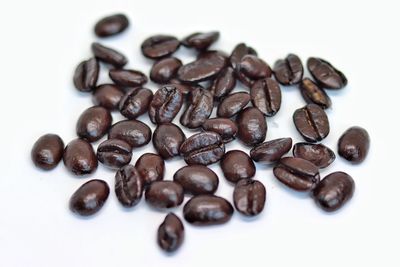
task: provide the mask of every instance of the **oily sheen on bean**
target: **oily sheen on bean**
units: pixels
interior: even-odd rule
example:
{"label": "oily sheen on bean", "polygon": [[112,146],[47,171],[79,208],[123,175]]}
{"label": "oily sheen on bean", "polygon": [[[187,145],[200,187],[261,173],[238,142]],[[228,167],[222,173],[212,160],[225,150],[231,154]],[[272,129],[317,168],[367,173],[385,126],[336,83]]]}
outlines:
{"label": "oily sheen on bean", "polygon": [[214,118],[206,120],[203,124],[201,128],[205,131],[210,131],[218,133],[220,135],[223,142],[226,143],[233,141],[238,131],[238,128],[235,122],[227,118]]}
{"label": "oily sheen on bean", "polygon": [[90,174],[94,172],[97,168],[98,164],[97,158],[92,146],[92,145],[85,140],[81,139],[75,139],[68,143],[64,151],[63,156],[63,160],[64,164],[69,171],[76,175],[80,176]]}
{"label": "oily sheen on bean", "polygon": [[109,111],[103,107],[99,106],[95,106],[87,109],[81,114],[77,122],[76,127],[76,132],[79,137],[88,141],[92,142],[96,141],[100,139],[106,134],[110,127],[112,123],[112,119],[111,115]]}
{"label": "oily sheen on bean", "polygon": [[183,242],[184,238],[184,227],[180,219],[173,213],[168,213],[161,225],[159,226],[157,234],[157,241],[160,248],[164,251],[170,253],[175,251],[179,249]]}
{"label": "oily sheen on bean", "polygon": [[93,43],[91,47],[94,55],[98,60],[108,64],[112,65],[116,68],[120,68],[127,64],[128,61],[126,57],[121,53],[113,49],[100,44],[101,43]]}
{"label": "oily sheen on bean", "polygon": [[147,125],[142,122],[138,120],[123,120],[125,121],[120,121],[116,123],[110,128],[108,136],[109,139],[120,139],[128,143],[134,148],[143,146],[149,143],[151,139],[151,129]]}
{"label": "oily sheen on bean", "polygon": [[33,146],[31,152],[31,158],[36,167],[45,170],[51,170],[55,168],[61,160],[63,155],[64,146],[64,142],[62,140],[58,135],[54,134],[45,134],[38,139]]}
{"label": "oily sheen on bean", "polygon": [[180,110],[183,103],[184,98],[182,93],[178,86],[172,85],[165,85],[156,91],[150,104],[149,109],[149,116],[152,122],[156,124],[160,124],[170,122],[173,120]]}
{"label": "oily sheen on bean", "polygon": [[292,146],[292,138],[279,138],[262,143],[256,146],[250,151],[250,155],[253,160],[260,163],[267,164],[272,164],[277,162],[288,152],[289,152]]}
{"label": "oily sheen on bean", "polygon": [[175,77],[179,69],[182,65],[182,61],[174,57],[168,57],[166,58],[160,59],[159,61],[155,62],[150,71],[150,79],[154,82],[161,84],[165,84],[169,82],[171,79]]}
{"label": "oily sheen on bean", "polygon": [[319,106],[315,104],[309,104],[304,107],[296,110],[293,115],[293,120],[297,130],[303,137],[306,141],[314,143],[322,140],[328,135],[330,131],[330,127],[328,118],[326,114],[323,109]]}
{"label": "oily sheen on bean", "polygon": [[275,115],[279,111],[281,104],[281,91],[278,83],[274,80],[270,78],[260,80],[256,81],[252,86],[250,91],[250,95],[253,106],[257,108],[266,116],[270,117]]}
{"label": "oily sheen on bean", "polygon": [[184,197],[184,191],[182,186],[178,183],[171,181],[153,181],[147,188],[145,194],[145,198],[147,203],[154,208],[159,209],[166,209],[176,207],[180,205],[183,201]]}
{"label": "oily sheen on bean", "polygon": [[169,159],[181,155],[179,150],[182,144],[186,139],[186,137],[182,130],[176,125],[172,123],[165,123],[158,125],[153,134],[153,145],[159,155],[165,159]]}
{"label": "oily sheen on bean", "polygon": [[119,106],[120,101],[124,95],[124,93],[120,88],[115,85],[111,84],[104,84],[97,87],[94,92],[93,95],[92,99],[94,104],[97,105],[101,106],[111,111],[116,110],[120,107]]}
{"label": "oily sheen on bean", "polygon": [[291,85],[296,84],[300,82],[303,76],[304,71],[302,63],[300,59],[297,55],[293,54],[289,54],[285,59],[281,59],[275,62],[274,69],[273,69],[276,80],[283,85]]}
{"label": "oily sheen on bean", "polygon": [[99,64],[96,58],[90,58],[90,59],[83,61],[76,67],[73,79],[74,84],[77,89],[82,92],[89,92],[93,90],[96,86],[97,80],[98,80],[99,70],[100,69]]}
{"label": "oily sheen on bean", "polygon": [[110,168],[114,169],[118,169],[125,165],[129,164],[131,160],[132,156],[132,148],[130,144],[122,140],[116,139],[110,139],[106,140],[99,145],[97,149],[97,158],[101,163]]}
{"label": "oily sheen on bean", "polygon": [[337,69],[329,62],[320,58],[312,57],[307,60],[307,66],[309,71],[315,80],[323,87],[327,89],[341,89],[347,85],[347,79],[343,73]]}
{"label": "oily sheen on bean", "polygon": [[217,189],[219,184],[219,180],[217,176],[214,171],[205,166],[201,165],[193,165],[189,166],[185,166],[178,170],[174,175],[173,180],[178,183],[181,184],[186,194],[196,195],[207,194],[213,194]]}
{"label": "oily sheen on bean", "polygon": [[313,103],[319,105],[321,108],[326,109],[330,107],[331,105],[331,101],[329,97],[326,93],[326,92],[310,79],[308,78],[304,78],[299,85],[301,93],[303,97],[307,103]]}
{"label": "oily sheen on bean", "polygon": [[368,133],[363,127],[354,126],[345,131],[340,138],[338,143],[338,147],[339,155],[348,161],[352,163],[358,164],[363,162],[367,156],[369,150],[370,144],[370,138]]}
{"label": "oily sheen on bean", "polygon": [[143,181],[145,187],[149,185],[153,182],[155,181],[159,181],[164,179],[165,165],[164,161],[159,155],[152,153],[146,153],[142,155],[141,155],[137,161],[136,162],[135,166],[139,173]]}
{"label": "oily sheen on bean", "polygon": [[173,53],[179,48],[180,44],[179,40],[175,37],[168,35],[155,35],[148,38],[142,43],[141,48],[143,55],[151,59],[157,59],[171,55]]}
{"label": "oily sheen on bean", "polygon": [[117,69],[112,69],[109,71],[109,75],[112,81],[116,84],[123,87],[138,87],[144,85],[148,80],[147,76],[143,73],[137,70]]}
{"label": "oily sheen on bean", "polygon": [[120,111],[123,116],[129,119],[134,119],[143,114],[147,112],[153,97],[153,94],[151,90],[146,88],[136,87],[128,91],[121,100],[119,106]]}
{"label": "oily sheen on bean", "polygon": [[245,179],[252,178],[256,172],[256,168],[252,160],[245,152],[238,150],[231,150],[224,155],[220,162],[220,165],[224,175],[227,180],[232,183],[237,183],[241,179]]}
{"label": "oily sheen on bean", "polygon": [[124,31],[129,25],[129,21],[127,17],[123,14],[115,14],[103,18],[97,22],[94,29],[95,33],[98,37],[107,37],[116,35]]}
{"label": "oily sheen on bean", "polygon": [[126,165],[118,170],[115,176],[115,193],[119,202],[121,203],[121,205],[128,208],[137,205],[140,201],[142,197],[144,188],[144,184],[143,180],[138,171],[134,166],[130,165]]}
{"label": "oily sheen on bean", "polygon": [[242,214],[246,216],[255,216],[259,214],[263,211],[265,205],[266,199],[266,190],[264,186],[260,181],[249,179],[242,179],[236,183],[233,195],[233,199],[234,205],[237,211]]}
{"label": "oily sheen on bean", "polygon": [[207,90],[201,89],[195,89],[190,93],[188,101],[188,105],[185,111],[182,115],[180,119],[180,123],[184,126],[189,127],[187,128],[193,129],[197,128],[204,124],[204,123],[210,116],[214,106],[213,103],[213,96],[211,92]]}
{"label": "oily sheen on bean", "polygon": [[245,145],[249,146],[253,146],[258,144],[264,141],[266,137],[267,129],[267,124],[265,119],[262,113],[257,108],[251,107],[247,107],[246,109],[242,110],[239,114],[237,118],[238,132],[238,137]]}
{"label": "oily sheen on bean", "polygon": [[212,93],[215,99],[219,99],[227,95],[235,88],[236,84],[236,79],[234,69],[230,67],[225,67],[227,68],[223,69],[213,81],[209,89]]}
{"label": "oily sheen on bean", "polygon": [[248,93],[244,92],[239,92],[228,95],[224,98],[220,103],[217,110],[217,116],[219,117],[228,118],[232,117],[238,113],[246,107],[250,100],[250,96]]}
{"label": "oily sheen on bean", "polygon": [[294,145],[293,149],[293,153],[294,157],[302,158],[307,160],[311,162],[315,165],[320,169],[328,167],[335,159],[336,157],[333,151],[324,145],[322,144],[300,143],[298,143]]}
{"label": "oily sheen on bean", "polygon": [[212,44],[218,40],[219,36],[220,35],[218,31],[213,31],[209,32],[203,32],[205,33],[199,32],[191,34],[183,39],[181,43],[182,43],[183,46],[190,48],[194,48],[198,50],[206,50]]}

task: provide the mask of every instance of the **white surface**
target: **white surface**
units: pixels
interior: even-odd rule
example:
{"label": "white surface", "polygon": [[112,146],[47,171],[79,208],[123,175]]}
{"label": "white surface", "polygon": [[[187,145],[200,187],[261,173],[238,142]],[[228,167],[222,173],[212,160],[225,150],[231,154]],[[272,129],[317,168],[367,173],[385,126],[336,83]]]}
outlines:
{"label": "white surface", "polygon": [[[399,232],[399,196],[400,178],[396,167],[398,163],[398,108],[399,46],[398,27],[400,21],[394,1],[241,1],[158,1],[52,1],[48,0],[22,1],[1,1],[0,8],[1,39],[0,44],[1,102],[0,165],[0,266],[215,266],[399,266],[398,248]],[[255,48],[261,57],[271,64],[291,52],[298,54],[305,63],[308,56],[319,56],[330,61],[347,75],[350,84],[340,92],[329,92],[334,106],[328,112],[332,130],[324,143],[336,151],[337,140],[343,131],[354,125],[364,126],[369,132],[372,142],[368,159],[360,166],[352,166],[339,157],[330,168],[322,171],[322,176],[337,170],[348,172],[356,180],[356,191],[353,199],[339,212],[327,214],[318,209],[310,198],[287,189],[274,178],[270,168],[257,166],[256,178],[266,185],[268,194],[265,211],[257,218],[248,221],[236,213],[228,224],[217,227],[197,228],[186,224],[186,240],[178,253],[168,257],[159,250],[155,240],[156,231],[166,213],[151,211],[144,201],[132,210],[122,209],[113,192],[100,213],[89,219],[82,219],[72,215],[67,207],[70,195],[89,178],[77,178],[69,174],[61,163],[53,172],[43,172],[33,167],[30,158],[31,146],[40,135],[50,132],[59,134],[67,144],[75,135],[75,123],[81,112],[92,104],[90,95],[77,93],[71,82],[73,70],[81,60],[90,57],[90,43],[96,40],[92,32],[94,23],[101,17],[120,11],[127,14],[132,22],[129,30],[118,37],[100,41],[121,51],[129,57],[128,67],[148,71],[151,65],[140,53],[139,47],[144,38],[157,33],[168,33],[181,37],[196,31],[219,30],[222,36],[214,47],[230,52],[237,43],[244,41]],[[267,119],[269,127],[267,139],[290,136],[296,141],[302,141],[291,120],[293,111],[304,104],[297,88],[283,88],[283,105],[277,116]],[[216,194],[231,199],[233,187],[225,182],[217,163],[210,167],[219,174],[221,184]],[[112,186],[114,173],[100,165],[96,173],[90,177],[104,179]],[[183,160],[168,161],[165,179],[171,179],[174,172],[184,164]],[[153,151],[152,144],[134,151],[132,163],[144,152]],[[176,55],[188,62],[194,54],[182,48]],[[248,150],[236,142],[227,146],[227,150],[238,148]],[[181,207],[173,210],[181,217]],[[117,113],[112,115],[118,121],[122,117]],[[100,81],[108,81],[104,72]],[[147,115],[139,118],[149,123]],[[147,84],[155,91],[155,84]]]}

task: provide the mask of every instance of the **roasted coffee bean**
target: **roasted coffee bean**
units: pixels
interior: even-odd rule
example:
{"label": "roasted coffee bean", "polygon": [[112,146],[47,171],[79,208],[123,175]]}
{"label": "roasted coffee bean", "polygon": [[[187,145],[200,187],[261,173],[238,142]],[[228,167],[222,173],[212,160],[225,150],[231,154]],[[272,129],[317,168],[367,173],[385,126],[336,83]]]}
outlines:
{"label": "roasted coffee bean", "polygon": [[303,76],[304,71],[302,63],[300,59],[297,55],[293,54],[289,54],[285,59],[281,59],[276,62],[273,70],[276,80],[283,85],[291,85],[298,84],[301,80]]}
{"label": "roasted coffee bean", "polygon": [[221,137],[223,142],[227,143],[235,139],[235,137],[238,131],[238,128],[235,122],[229,119],[225,118],[212,118],[214,119],[210,119],[206,120],[202,126],[202,129],[206,131],[210,131],[218,133]]}
{"label": "roasted coffee bean", "polygon": [[132,207],[138,204],[142,197],[144,189],[144,182],[138,171],[134,166],[130,165],[125,165],[116,172],[115,179],[115,193],[119,202],[125,207]]}
{"label": "roasted coffee bean", "polygon": [[195,89],[190,93],[189,98],[189,103],[185,111],[180,118],[180,122],[182,125],[192,129],[200,127],[210,116],[214,106],[213,96],[211,92],[207,90],[201,89]]}
{"label": "roasted coffee bean", "polygon": [[150,104],[149,111],[149,116],[152,122],[158,124],[169,122],[171,122],[180,110],[183,103],[183,95],[181,91],[178,86],[172,85],[166,85],[157,90]]}
{"label": "roasted coffee bean", "polygon": [[69,202],[69,206],[71,211],[78,214],[82,216],[89,216],[94,214],[100,210],[103,206],[107,199],[110,191],[109,187],[106,182],[98,179],[94,179],[85,183],[77,189],[71,197]]}
{"label": "roasted coffee bean", "polygon": [[124,95],[124,92],[116,86],[112,84],[103,84],[105,85],[101,85],[96,88],[93,94],[93,104],[101,106],[109,110],[115,110],[119,108],[119,105],[120,101]]}
{"label": "roasted coffee bean", "polygon": [[180,153],[184,158],[185,162],[190,165],[197,164],[204,165],[208,165],[216,162],[221,159],[225,152],[225,147],[219,134],[212,132],[207,131],[195,134],[190,137],[183,142],[180,148]]}
{"label": "roasted coffee bean", "polygon": [[329,121],[327,116],[323,109],[319,106],[315,104],[309,104],[304,107],[296,110],[293,115],[293,120],[297,130],[303,137],[306,141],[314,143],[322,140],[328,135],[330,130]]}
{"label": "roasted coffee bean", "polygon": [[245,55],[240,62],[236,69],[237,76],[240,81],[246,86],[250,88],[255,81],[262,79],[271,77],[272,71],[268,64],[266,62],[254,55]]}
{"label": "roasted coffee bean", "polygon": [[156,181],[151,183],[147,189],[145,193],[145,198],[147,203],[153,207],[157,209],[161,209],[177,207],[182,203],[184,198],[184,194],[183,187],[178,183],[171,181]]}
{"label": "roasted coffee bean", "polygon": [[250,47],[243,43],[239,43],[234,49],[230,57],[230,63],[235,70],[240,63],[242,59],[245,55],[253,55],[257,56],[257,52],[251,47]]}
{"label": "roasted coffee bean", "polygon": [[273,172],[276,178],[281,182],[291,188],[298,191],[311,191],[320,180],[320,176],[319,172],[318,167],[309,161],[305,160],[301,158],[285,157],[280,160],[277,166],[274,167]]}
{"label": "roasted coffee bean", "polygon": [[151,139],[151,129],[147,125],[140,121],[136,120],[127,120],[118,122],[112,126],[109,132],[108,137],[110,139],[119,139],[123,140],[129,144],[134,148],[143,146],[149,143]]}
{"label": "roasted coffee bean", "polygon": [[180,155],[179,149],[182,144],[186,138],[184,133],[179,127],[172,123],[165,123],[157,126],[153,134],[153,145],[157,152],[165,159],[170,159]]}
{"label": "roasted coffee bean", "polygon": [[233,183],[237,183],[240,179],[244,179],[251,178],[255,175],[256,171],[256,167],[252,160],[245,152],[238,150],[231,150],[224,155],[220,162],[221,169],[225,177],[229,182]]}
{"label": "roasted coffee bean", "polygon": [[98,43],[93,43],[91,48],[94,55],[97,59],[105,63],[111,64],[112,65],[117,68],[120,68],[127,64],[128,60],[127,59],[124,55],[117,51],[108,47],[102,45]]}
{"label": "roasted coffee bean", "polygon": [[229,95],[224,98],[220,103],[217,110],[217,116],[220,117],[229,118],[235,115],[245,108],[247,104],[248,104],[250,100],[250,96],[248,93],[244,92],[238,92]]}
{"label": "roasted coffee bean", "polygon": [[173,213],[168,213],[163,222],[158,228],[157,237],[158,244],[163,251],[169,252],[173,252],[179,249],[184,239],[184,227],[180,219]]}
{"label": "roasted coffee bean", "polygon": [[302,158],[311,162],[319,168],[325,168],[329,166],[335,159],[336,158],[334,152],[330,149],[322,144],[299,143],[298,143],[294,145],[293,149],[293,153],[294,157]]}
{"label": "roasted coffee bean", "polygon": [[263,211],[265,205],[266,199],[266,190],[264,186],[261,182],[255,180],[249,179],[242,179],[236,183],[234,191],[233,196],[234,205],[237,211],[246,216],[255,216],[259,214]]}
{"label": "roasted coffee bean", "polygon": [[132,153],[132,149],[131,145],[126,142],[122,140],[116,139],[110,139],[103,142],[98,146],[97,151],[97,159],[106,166],[114,169],[118,169],[126,165],[131,161]]}
{"label": "roasted coffee bean", "polygon": [[98,79],[99,71],[99,64],[96,58],[92,58],[82,62],[76,67],[73,79],[74,84],[77,89],[82,92],[88,92],[92,91],[95,87]]}
{"label": "roasted coffee bean", "polygon": [[213,194],[217,190],[219,183],[218,177],[215,172],[205,166],[201,165],[192,165],[183,167],[176,172],[173,177],[174,181],[182,185],[185,193],[194,195],[207,194]]}
{"label": "roasted coffee bean", "polygon": [[235,74],[233,68],[229,67],[227,67],[219,73],[219,74],[213,81],[210,87],[210,91],[214,94],[214,98],[219,99],[227,95],[235,88],[236,84],[236,79]]}
{"label": "roasted coffee bean", "polygon": [[307,103],[313,103],[319,105],[321,108],[326,109],[330,107],[331,105],[331,101],[329,97],[323,89],[321,88],[311,80],[308,78],[304,78],[300,84],[300,87],[301,93],[303,97]]}
{"label": "roasted coffee bean", "polygon": [[45,170],[50,170],[55,168],[63,157],[64,144],[62,140],[58,135],[54,134],[46,134],[42,136],[35,142],[31,151],[31,158],[36,167]]}
{"label": "roasted coffee bean", "polygon": [[95,106],[87,109],[81,114],[77,122],[76,129],[77,134],[80,138],[88,140],[89,142],[93,142],[98,140],[102,138],[106,134],[112,123],[112,119],[111,115],[109,111],[103,107],[99,106]]}
{"label": "roasted coffee bean", "polygon": [[139,173],[144,183],[144,187],[150,184],[155,181],[158,181],[163,180],[164,177],[165,165],[164,161],[159,155],[151,153],[145,153],[138,159],[135,165],[135,166]]}
{"label": "roasted coffee bean", "polygon": [[251,157],[254,161],[265,164],[271,164],[275,163],[280,160],[282,156],[286,154],[291,149],[292,145],[292,138],[279,138],[262,143],[251,149],[250,154]]}
{"label": "roasted coffee bean", "polygon": [[258,144],[264,141],[266,137],[267,130],[267,126],[266,121],[262,113],[257,108],[251,107],[247,107],[246,109],[242,110],[239,114],[237,118],[238,132],[238,137],[245,145],[249,146],[253,146]]}
{"label": "roasted coffee bean", "polygon": [[91,144],[84,140],[80,139],[75,139],[70,142],[65,148],[63,156],[63,160],[64,164],[69,171],[76,175],[84,175],[93,173],[97,169],[98,163],[96,155]]}
{"label": "roasted coffee bean", "polygon": [[129,21],[127,17],[123,14],[115,14],[103,18],[97,22],[94,29],[95,33],[98,37],[107,37],[115,35],[124,31],[129,25]]}
{"label": "roasted coffee bean", "polygon": [[281,104],[281,92],[279,84],[271,78],[267,78],[260,80],[256,81],[251,88],[250,93],[251,99],[253,106],[257,108],[265,115],[269,117],[273,116],[279,111]]}
{"label": "roasted coffee bean", "polygon": [[174,57],[172,57],[168,58],[160,59],[159,61],[155,62],[153,66],[150,71],[150,79],[154,82],[161,84],[164,84],[168,83],[171,79],[175,77],[178,71],[178,69],[182,66],[182,62],[178,59]]}
{"label": "roasted coffee bean", "polygon": [[222,224],[228,222],[232,216],[234,211],[232,205],[225,199],[221,197],[210,195],[199,195],[191,198],[185,205],[183,209],[184,217],[186,221],[192,224],[200,226],[215,225]]}
{"label": "roasted coffee bean", "polygon": [[142,52],[144,56],[153,59],[158,59],[170,55],[176,51],[179,47],[180,43],[178,39],[172,36],[166,35],[156,35],[146,39],[142,44],[141,47]]}
{"label": "roasted coffee bean", "polygon": [[152,91],[146,88],[137,87],[129,90],[121,100],[119,106],[120,111],[123,116],[129,119],[134,119],[143,114],[147,112],[152,99],[153,95]]}
{"label": "roasted coffee bean", "polygon": [[220,35],[218,31],[210,31],[212,32],[200,33],[200,32],[192,34],[183,39],[181,43],[186,47],[198,49],[196,50],[204,50],[208,49],[210,45],[217,41]]}
{"label": "roasted coffee bean", "polygon": [[201,88],[203,87],[197,84],[189,85],[191,84],[186,84],[182,82],[179,79],[175,78],[174,78],[170,80],[169,83],[170,84],[177,87],[181,92],[184,96],[185,96],[189,95],[191,91],[195,88]]}
{"label": "roasted coffee bean", "polygon": [[109,72],[110,79],[114,81],[114,83],[120,86],[127,87],[138,87],[144,85],[148,80],[145,74],[139,71],[135,70],[115,69],[111,69]]}
{"label": "roasted coffee bean", "polygon": [[307,62],[307,66],[309,71],[315,80],[323,87],[327,89],[341,89],[347,85],[347,79],[344,74],[333,66],[328,62],[320,58],[310,57]]}
{"label": "roasted coffee bean", "polygon": [[363,128],[356,126],[354,126],[345,131],[339,140],[338,145],[338,151],[340,156],[349,161],[357,164],[363,162],[367,156],[370,145],[370,138],[368,132]]}

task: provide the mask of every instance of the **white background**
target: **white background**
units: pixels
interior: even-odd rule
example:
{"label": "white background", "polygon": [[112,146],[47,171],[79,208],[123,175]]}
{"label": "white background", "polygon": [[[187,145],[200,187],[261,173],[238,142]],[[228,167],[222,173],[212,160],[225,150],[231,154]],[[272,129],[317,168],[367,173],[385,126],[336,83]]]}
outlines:
{"label": "white background", "polygon": [[[0,73],[1,77],[0,188],[0,266],[232,266],[395,266],[399,266],[399,198],[400,178],[398,173],[399,97],[399,13],[394,1],[187,1],[97,1],[3,0],[0,4]],[[243,41],[255,48],[261,57],[271,64],[290,52],[298,54],[305,63],[308,56],[319,56],[330,61],[347,75],[350,85],[338,92],[329,92],[334,106],[327,111],[331,124],[331,132],[323,143],[336,151],[337,139],[349,126],[360,125],[369,131],[372,143],[368,159],[360,166],[352,166],[339,157],[329,168],[322,171],[321,176],[340,170],[347,172],[356,180],[356,191],[352,200],[341,210],[331,215],[321,211],[306,194],[296,193],[286,188],[274,178],[270,167],[257,166],[256,178],[266,184],[268,195],[265,211],[255,219],[248,220],[236,213],[227,225],[203,228],[193,227],[185,223],[186,235],[184,243],[179,252],[168,256],[158,249],[155,238],[157,229],[167,212],[151,211],[144,201],[131,210],[121,208],[112,191],[103,209],[95,217],[84,219],[72,215],[67,206],[70,195],[89,178],[77,178],[67,172],[62,163],[52,172],[43,172],[34,167],[30,159],[30,150],[37,137],[49,132],[60,134],[66,144],[75,137],[75,123],[81,112],[92,104],[90,95],[76,92],[72,84],[72,75],[77,63],[91,56],[90,45],[94,40],[93,25],[98,19],[115,12],[123,12],[129,16],[131,25],[126,33],[100,42],[120,50],[129,57],[128,67],[148,72],[152,63],[141,55],[139,47],[144,38],[157,33],[169,33],[181,38],[195,31],[220,30],[221,38],[213,47],[230,52],[236,44]],[[292,136],[295,142],[302,141],[291,120],[293,110],[305,105],[298,89],[287,87],[283,90],[283,105],[277,116],[267,119],[269,127],[267,139]],[[233,188],[225,182],[218,164],[213,164],[211,168],[221,177],[217,195],[231,199]],[[106,180],[112,188],[115,173],[100,166],[92,177]],[[170,180],[177,169],[184,165],[183,159],[166,162],[167,169],[165,179]],[[181,48],[176,55],[187,62],[193,59],[194,52]],[[150,143],[146,148],[134,150],[132,164],[143,152],[154,151]],[[234,141],[227,149],[248,149]],[[100,80],[105,83],[108,79],[104,71]],[[181,217],[182,206],[173,210]],[[148,87],[156,91],[157,86],[149,82]],[[115,112],[114,121],[123,118]],[[139,119],[150,123],[145,115]]]}

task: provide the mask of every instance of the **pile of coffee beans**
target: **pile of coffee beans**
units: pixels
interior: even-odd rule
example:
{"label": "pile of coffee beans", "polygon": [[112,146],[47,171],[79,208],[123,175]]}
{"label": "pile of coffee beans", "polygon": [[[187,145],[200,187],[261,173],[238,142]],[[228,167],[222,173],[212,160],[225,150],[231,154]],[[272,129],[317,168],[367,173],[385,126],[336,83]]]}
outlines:
{"label": "pile of coffee beans", "polygon": [[[345,172],[334,172],[321,179],[320,170],[332,164],[336,157],[334,152],[320,142],[326,138],[330,131],[329,120],[325,110],[333,104],[325,90],[338,90],[344,88],[348,82],[345,75],[327,61],[316,57],[308,58],[306,65],[312,77],[303,77],[304,69],[300,58],[292,53],[277,61],[272,68],[258,56],[256,50],[243,43],[237,45],[229,55],[221,51],[209,50],[210,46],[219,39],[220,33],[216,32],[195,32],[180,40],[172,35],[154,35],[145,40],[140,47],[144,56],[155,61],[148,78],[161,86],[154,92],[144,87],[148,80],[147,75],[138,70],[123,69],[129,60],[118,51],[98,43],[92,43],[93,57],[83,61],[77,66],[73,79],[76,89],[82,92],[92,93],[94,105],[83,112],[77,120],[76,130],[77,138],[66,145],[58,135],[46,134],[37,140],[31,151],[32,160],[37,167],[46,170],[54,169],[62,158],[67,170],[78,176],[93,174],[99,163],[116,171],[114,191],[121,205],[132,208],[141,201],[143,195],[149,206],[162,211],[183,204],[185,194],[193,196],[183,207],[183,217],[188,223],[199,226],[221,224],[229,221],[235,209],[245,216],[256,216],[264,210],[267,192],[263,184],[253,178],[256,174],[255,162],[273,167],[273,173],[278,180],[293,190],[308,192],[322,210],[330,212],[339,209],[352,197],[355,187],[353,178]],[[265,141],[267,132],[266,117],[274,116],[281,109],[281,86],[297,86],[307,104],[297,109],[293,115],[294,125],[305,141],[292,145],[292,138],[288,137]],[[109,185],[104,181],[95,179],[85,182],[70,198],[70,210],[82,216],[89,216],[99,211],[107,200],[110,192]],[[366,129],[354,126],[345,131],[338,141],[338,155],[354,164],[362,163],[368,154],[370,140]],[[169,213],[159,227],[157,236],[159,247],[168,252],[173,252],[181,246],[184,238],[184,227],[180,218],[173,213]],[[94,31],[98,37],[104,38],[121,33],[129,26],[129,19],[121,13],[101,19],[95,26]],[[226,181],[234,186],[231,201],[214,195],[220,182],[219,177],[206,166],[218,162]],[[177,171],[171,180],[164,180],[165,162],[173,158],[181,158],[188,164]],[[181,60],[172,56],[182,45],[197,52],[197,59],[184,65]],[[131,166],[132,151],[136,148],[148,145],[151,141],[157,153],[145,153]],[[97,84],[100,67],[99,61],[109,66],[109,75],[114,84]],[[225,144],[237,139],[251,149],[249,154],[239,150],[225,151]],[[146,113],[157,127],[153,133],[149,126],[136,119]],[[111,111],[118,110],[127,119],[113,123]],[[249,92],[232,92],[239,81]],[[95,152],[91,143],[99,140],[106,135],[108,139],[100,144]],[[185,109],[179,120],[180,126],[172,122],[181,109]],[[196,131],[190,136],[185,136],[181,126]],[[217,118],[209,118],[215,106]],[[293,147],[293,157],[285,156]]]}

